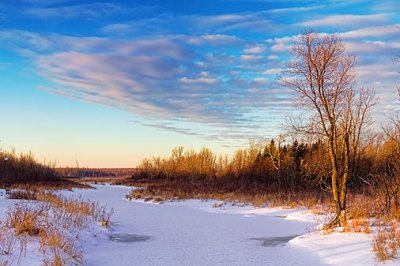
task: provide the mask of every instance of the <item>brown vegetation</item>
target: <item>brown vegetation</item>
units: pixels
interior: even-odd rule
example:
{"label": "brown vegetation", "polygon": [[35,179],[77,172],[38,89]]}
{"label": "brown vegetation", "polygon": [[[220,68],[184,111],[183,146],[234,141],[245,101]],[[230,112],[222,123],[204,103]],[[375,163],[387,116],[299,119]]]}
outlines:
{"label": "brown vegetation", "polygon": [[45,165],[38,163],[34,157],[31,153],[25,154],[16,155],[14,151],[12,152],[8,152],[0,151],[0,183],[4,184],[21,183],[29,182],[30,183],[42,181],[57,180],[57,174],[54,170],[54,166],[50,165]]}
{"label": "brown vegetation", "polygon": [[111,225],[111,216],[114,210],[108,211],[105,206],[102,206],[95,202],[78,198],[69,198],[54,194],[43,189],[35,191],[20,190],[11,191],[10,198],[18,199],[31,200],[18,202],[6,212],[6,221],[0,224],[0,241],[1,265],[10,265],[12,256],[18,243],[20,248],[19,253],[20,258],[24,253],[26,249],[27,236],[39,237],[40,251],[44,256],[43,261],[43,265],[81,265],[83,262],[83,254],[78,250],[76,242],[79,238],[80,231],[85,228],[92,222],[97,222],[102,226],[107,227]]}
{"label": "brown vegetation", "polygon": [[394,258],[397,254],[400,247],[400,228],[396,222],[392,221],[390,225],[386,226],[382,226],[374,235],[373,244],[373,248],[379,261],[383,261]]}
{"label": "brown vegetation", "polygon": [[[248,202],[255,198],[265,198],[264,204],[292,202],[288,205],[302,205],[305,199],[313,199],[312,202],[329,202],[328,194],[330,173],[329,160],[325,152],[325,144],[320,141],[312,143],[298,143],[297,141],[279,146],[273,140],[262,144],[257,145],[253,144],[250,148],[237,151],[231,158],[214,155],[210,150],[204,149],[199,152],[187,151],[180,147],[173,150],[171,156],[166,158],[155,157],[151,159],[145,159],[141,165],[139,171],[129,180],[124,183],[139,186],[145,186],[143,190],[131,192],[132,199],[139,197],[146,198],[159,196],[163,198],[232,198],[241,198]],[[392,191],[396,186],[387,182],[395,182],[398,174],[394,172],[395,164],[400,158],[396,150],[389,148],[390,139],[383,135],[362,145],[360,151],[360,159],[358,165],[357,176],[352,176],[348,183],[350,194],[348,201],[350,218],[364,210],[363,217],[374,217],[387,215],[399,218],[398,207],[399,202],[395,200],[399,195],[399,191]],[[276,153],[280,150],[280,165],[279,170],[275,168],[269,154]],[[394,178],[385,178],[386,174]]]}
{"label": "brown vegetation", "polygon": [[76,265],[82,265],[83,261],[83,256],[82,252],[78,251],[74,239],[69,238],[59,230],[54,227],[52,227],[45,230],[42,230],[39,235],[39,242],[40,246],[38,250],[46,256],[43,261],[43,265],[54,266],[60,266],[69,264]]}
{"label": "brown vegetation", "polygon": [[29,190],[34,190],[39,188],[56,189],[83,188],[89,188],[90,186],[69,179],[61,178],[55,169],[54,165],[45,165],[38,162],[31,153],[17,155],[13,152],[0,151],[0,187],[11,188],[29,188]]}
{"label": "brown vegetation", "polygon": [[317,190],[307,192],[295,191],[290,192],[272,191],[268,193],[260,187],[241,187],[240,184],[232,184],[225,186],[224,181],[216,182],[199,181],[195,183],[188,183],[184,181],[175,181],[171,182],[163,181],[157,181],[131,180],[128,184],[141,187],[142,188],[132,190],[126,197],[131,200],[134,199],[142,199],[146,201],[151,201],[160,202],[168,200],[201,199],[211,199],[222,200],[234,203],[247,204],[249,203],[255,206],[290,206],[288,207],[305,206],[312,207],[316,205],[325,204],[329,201],[329,194],[323,191]]}
{"label": "brown vegetation", "polygon": [[55,170],[61,177],[74,178],[111,178],[109,179],[118,178],[125,178],[130,176],[137,170],[134,168],[97,168],[77,167],[65,167],[61,168],[55,168]]}
{"label": "brown vegetation", "polygon": [[41,228],[45,227],[46,221],[46,214],[48,211],[48,206],[44,204],[22,203],[17,203],[14,207],[7,212],[7,216],[5,225],[10,228],[14,228],[16,235],[28,234],[29,235],[36,235],[40,233]]}

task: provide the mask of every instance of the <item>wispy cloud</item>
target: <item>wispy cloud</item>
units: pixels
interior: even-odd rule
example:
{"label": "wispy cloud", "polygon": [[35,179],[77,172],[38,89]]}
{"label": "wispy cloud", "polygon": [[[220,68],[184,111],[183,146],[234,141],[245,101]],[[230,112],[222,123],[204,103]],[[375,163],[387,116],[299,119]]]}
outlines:
{"label": "wispy cloud", "polygon": [[270,68],[272,69],[268,69],[262,72],[263,74],[268,75],[275,75],[280,74],[285,70],[281,68]]}
{"label": "wispy cloud", "polygon": [[128,23],[117,23],[113,24],[110,24],[105,26],[100,30],[103,32],[107,34],[125,34],[131,32],[131,25]]}
{"label": "wispy cloud", "polygon": [[389,14],[383,14],[361,15],[354,15],[351,14],[347,15],[337,15],[327,16],[317,19],[315,19],[299,23],[300,26],[309,27],[333,26],[341,26],[345,25],[350,26],[361,26],[366,24],[379,23],[386,21]]}
{"label": "wispy cloud", "polygon": [[35,7],[27,9],[26,12],[28,15],[43,18],[71,18],[96,17],[107,16],[113,14],[119,13],[124,11],[123,7],[115,4],[109,3],[94,3],[90,4],[81,4],[64,6],[46,7]]}
{"label": "wispy cloud", "polygon": [[[236,132],[226,135],[227,139],[242,136],[254,136],[255,133],[246,133],[244,129],[255,128],[260,121],[257,114],[263,107],[287,104],[280,96],[268,94],[268,79],[255,77],[253,81],[247,82],[245,72],[253,73],[255,66],[262,63],[246,62],[250,57],[230,56],[225,54],[224,48],[229,43],[242,49],[247,45],[237,38],[220,35],[189,36],[179,35],[164,36],[163,38],[113,40],[106,38],[83,37],[81,38],[61,35],[39,36],[33,33],[20,31],[14,32],[0,32],[0,38],[11,40],[13,35],[15,45],[25,46],[27,41],[33,50],[31,57],[43,77],[52,82],[53,87],[45,89],[56,94],[84,101],[110,106],[131,112],[142,118],[154,121],[153,127],[188,134],[184,129],[191,131],[190,127],[198,128],[200,124],[219,133],[226,130]],[[260,50],[255,45],[248,55],[261,62]],[[199,130],[199,136],[209,139],[218,139],[218,134],[208,134]],[[176,119],[180,120],[180,127],[173,127],[162,124]],[[214,47],[212,54],[203,54],[198,52],[198,48],[205,49],[210,46]],[[241,68],[240,72],[231,71],[230,65]]]}
{"label": "wispy cloud", "polygon": [[244,50],[244,53],[251,54],[258,54],[262,53],[265,49],[266,48],[260,45],[257,45],[249,47]]}
{"label": "wispy cloud", "polygon": [[249,54],[243,54],[245,55],[241,55],[240,58],[243,61],[258,61],[263,60],[263,56],[259,55]]}
{"label": "wispy cloud", "polygon": [[313,6],[299,6],[295,7],[279,8],[269,9],[271,10],[266,11],[267,13],[276,14],[282,14],[295,13],[312,11],[323,8],[325,7],[322,5],[315,5]]}
{"label": "wispy cloud", "polygon": [[224,45],[228,46],[231,45],[243,44],[245,42],[236,36],[219,34],[209,34],[207,35],[196,36],[190,37],[186,37],[186,36],[183,38],[187,39],[188,43],[196,45],[202,45],[206,44],[211,45],[215,45],[219,46]]}
{"label": "wispy cloud", "polygon": [[356,38],[369,37],[373,37],[392,36],[399,35],[400,33],[400,24],[394,24],[390,25],[387,25],[368,27],[355,30],[341,33],[341,36],[345,38]]}
{"label": "wispy cloud", "polygon": [[269,19],[267,15],[261,12],[250,13],[246,12],[236,14],[208,15],[193,14],[191,15],[175,15],[168,13],[161,13],[149,18],[143,18],[123,23],[115,23],[107,25],[102,28],[102,32],[107,33],[124,33],[128,34],[139,33],[147,35],[175,34],[214,35],[223,35],[230,34],[234,32],[244,32],[244,31],[261,33],[262,32],[275,32],[283,28],[278,24]]}

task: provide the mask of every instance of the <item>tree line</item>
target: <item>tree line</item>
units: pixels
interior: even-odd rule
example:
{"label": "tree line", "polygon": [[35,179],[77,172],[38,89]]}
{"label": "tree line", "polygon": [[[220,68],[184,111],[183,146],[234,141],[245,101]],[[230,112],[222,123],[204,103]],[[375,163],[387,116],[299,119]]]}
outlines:
{"label": "tree line", "polygon": [[32,153],[22,154],[16,154],[15,151],[8,152],[6,151],[0,151],[0,185],[4,185],[18,183],[29,183],[45,181],[50,181],[57,180],[59,175],[56,173],[54,165],[50,164],[39,163],[34,157]]}

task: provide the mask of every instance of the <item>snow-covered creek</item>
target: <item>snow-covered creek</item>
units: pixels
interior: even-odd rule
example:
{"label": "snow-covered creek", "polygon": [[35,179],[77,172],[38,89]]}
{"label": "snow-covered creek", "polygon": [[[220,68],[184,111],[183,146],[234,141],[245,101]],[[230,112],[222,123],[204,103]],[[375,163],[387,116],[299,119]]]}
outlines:
{"label": "snow-covered creek", "polygon": [[123,198],[131,189],[119,186],[100,186],[92,190],[81,190],[82,196],[102,203],[114,208],[113,226],[109,234],[130,234],[150,237],[144,241],[134,241],[130,243],[111,241],[106,238],[100,239],[98,243],[85,247],[84,253],[88,265],[257,265],[316,265],[321,264],[317,258],[310,255],[300,248],[283,244],[295,236],[307,233],[314,225],[309,222],[289,220],[283,217],[298,210],[266,209],[257,209],[253,207],[243,207],[227,206],[220,208],[212,208],[216,201],[206,201],[192,200],[180,202],[169,202],[162,204],[154,204],[137,201],[128,201]]}
{"label": "snow-covered creek", "polygon": [[[250,206],[234,206],[216,201],[190,200],[157,204],[140,201],[127,201],[124,196],[133,188],[122,186],[94,185],[95,189],[75,189],[71,191],[64,190],[59,192],[67,196],[80,197],[95,201],[114,209],[111,228],[106,229],[94,224],[84,230],[78,242],[85,259],[84,264],[92,266],[159,265],[292,265],[379,265],[371,248],[372,234],[335,232],[326,236],[321,230],[313,230],[323,222],[309,211],[305,209],[260,208]],[[42,255],[38,250],[38,239],[31,237],[26,254],[19,259],[15,256],[14,265],[42,265]],[[19,201],[6,199],[3,190],[0,190],[0,218],[4,220],[8,209]],[[399,258],[385,263],[385,265],[398,265]]]}

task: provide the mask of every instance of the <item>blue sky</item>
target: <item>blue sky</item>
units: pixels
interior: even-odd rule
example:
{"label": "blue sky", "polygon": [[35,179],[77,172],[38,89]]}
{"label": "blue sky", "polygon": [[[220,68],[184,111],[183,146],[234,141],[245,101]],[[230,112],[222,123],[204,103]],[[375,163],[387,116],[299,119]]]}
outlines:
{"label": "blue sky", "polygon": [[339,33],[346,43],[348,52],[357,56],[358,86],[373,87],[377,92],[380,101],[374,111],[375,127],[379,128],[386,118],[399,109],[394,88],[399,82],[399,64],[392,59],[400,50],[400,2],[395,0],[370,1],[356,0],[299,1],[267,0],[177,0],[95,1],[41,0],[3,0],[0,4],[0,98],[2,109],[0,116],[0,146],[4,149],[15,148],[17,152],[31,151],[41,160],[53,161],[60,165],[74,165],[77,160],[80,165],[102,167],[134,167],[142,158],[158,154],[165,155],[175,146],[182,145],[189,149],[198,149],[206,145],[221,154],[230,153],[236,148],[248,146],[249,140],[264,137],[272,137],[282,130],[286,117],[296,111],[290,92],[280,86],[278,78],[290,57],[290,50],[298,35],[307,27],[323,33]]}

